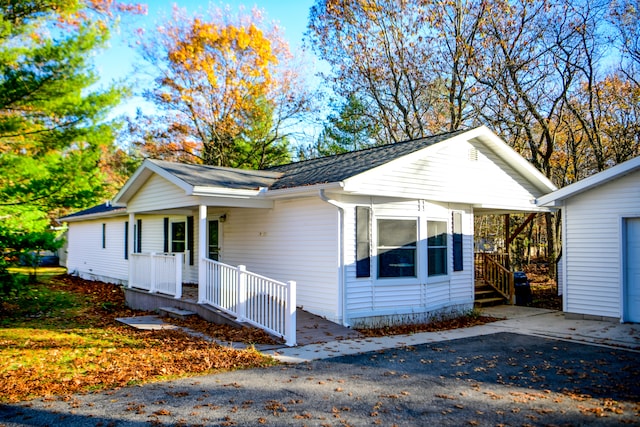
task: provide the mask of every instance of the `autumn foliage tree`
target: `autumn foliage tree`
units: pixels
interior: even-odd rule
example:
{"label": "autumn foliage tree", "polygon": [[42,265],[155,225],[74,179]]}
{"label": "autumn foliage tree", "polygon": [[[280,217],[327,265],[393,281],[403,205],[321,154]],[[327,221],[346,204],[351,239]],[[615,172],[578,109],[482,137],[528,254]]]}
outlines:
{"label": "autumn foliage tree", "polygon": [[288,141],[288,128],[307,107],[309,101],[287,45],[277,27],[264,26],[260,11],[254,9],[250,14],[241,12],[236,17],[229,10],[212,9],[207,17],[187,16],[185,11],[176,8],[171,20],[158,27],[155,33],[146,35],[141,45],[142,56],[155,72],[155,86],[146,92],[146,97],[158,108],[159,116],[152,119],[139,140],[144,155],[222,166],[259,168],[289,160]]}
{"label": "autumn foliage tree", "polygon": [[[336,94],[345,98],[355,95],[369,107],[368,112],[382,131],[377,136],[379,143],[391,143],[478,124],[487,124],[558,186],[564,186],[637,155],[640,135],[637,124],[639,67],[640,8],[637,0],[592,1],[581,0],[316,0],[310,14],[309,37],[317,54],[332,65],[326,79]],[[546,214],[546,241],[552,249],[559,223]]]}

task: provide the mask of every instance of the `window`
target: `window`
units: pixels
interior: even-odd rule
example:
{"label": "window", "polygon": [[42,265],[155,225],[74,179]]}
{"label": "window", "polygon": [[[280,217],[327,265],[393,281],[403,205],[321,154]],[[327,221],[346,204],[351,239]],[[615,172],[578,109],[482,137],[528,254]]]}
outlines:
{"label": "window", "polygon": [[378,277],[382,278],[397,277],[416,277],[416,252],[417,230],[417,220],[378,219],[377,224],[377,233],[378,231],[377,243]]}
{"label": "window", "polygon": [[171,222],[171,252],[185,252],[186,246],[186,226],[185,222]]}
{"label": "window", "polygon": [[143,252],[142,251],[142,220],[138,219],[134,225],[134,252],[139,253]]}
{"label": "window", "polygon": [[447,274],[447,221],[427,221],[428,245],[428,276],[445,275]]}
{"label": "window", "polygon": [[453,271],[463,271],[463,245],[462,222],[462,214],[459,212],[454,212],[452,226],[453,224]]}
{"label": "window", "polygon": [[209,227],[208,232],[209,232],[208,239],[208,258],[212,260],[219,261],[220,252],[220,248],[219,220],[210,220],[208,224]]}
{"label": "window", "polygon": [[371,209],[367,207],[356,207],[356,277],[360,278],[365,277],[370,277],[370,215]]}

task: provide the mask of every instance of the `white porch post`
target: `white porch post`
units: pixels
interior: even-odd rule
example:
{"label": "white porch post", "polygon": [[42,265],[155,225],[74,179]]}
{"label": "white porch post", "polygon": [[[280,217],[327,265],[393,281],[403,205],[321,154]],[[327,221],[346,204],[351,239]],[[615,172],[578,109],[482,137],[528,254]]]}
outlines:
{"label": "white porch post", "polygon": [[133,284],[132,282],[134,275],[134,260],[132,256],[134,249],[134,240],[135,234],[134,230],[135,218],[135,213],[129,213],[128,228],[128,243],[127,247],[128,259],[128,277],[127,286],[132,288]]}
{"label": "white porch post", "polygon": [[208,209],[206,205],[199,205],[198,228],[199,226],[198,233],[199,237],[198,242],[198,302],[202,304],[205,300],[206,274],[206,266],[204,261],[207,257],[207,219]]}

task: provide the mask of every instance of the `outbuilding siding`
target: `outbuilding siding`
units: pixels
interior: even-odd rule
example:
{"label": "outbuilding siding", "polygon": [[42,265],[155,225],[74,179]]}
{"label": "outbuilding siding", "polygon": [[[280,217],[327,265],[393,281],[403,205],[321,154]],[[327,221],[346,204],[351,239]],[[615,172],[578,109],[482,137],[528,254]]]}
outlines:
{"label": "outbuilding siding", "polygon": [[640,172],[636,172],[570,198],[565,203],[562,220],[566,221],[563,253],[566,282],[565,287],[565,312],[617,318],[621,318],[622,272],[622,241],[621,231],[623,217],[640,217]]}

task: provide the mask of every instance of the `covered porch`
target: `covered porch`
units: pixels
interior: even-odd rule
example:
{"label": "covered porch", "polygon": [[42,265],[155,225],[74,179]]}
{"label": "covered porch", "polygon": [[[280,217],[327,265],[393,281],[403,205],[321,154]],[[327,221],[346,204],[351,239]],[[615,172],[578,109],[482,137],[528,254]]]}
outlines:
{"label": "covered porch", "polygon": [[[288,346],[296,345],[296,283],[292,281],[283,282],[250,271],[243,265],[230,265],[222,262],[222,228],[226,218],[225,210],[230,207],[199,205],[199,206],[139,212],[129,212],[128,230],[129,274],[127,288],[181,300],[185,291],[184,284],[189,284],[189,298],[200,305],[211,308],[236,322],[252,325],[283,339]],[[157,309],[158,307],[148,307],[148,303],[144,303],[146,309]],[[193,289],[198,289],[194,296]]]}

